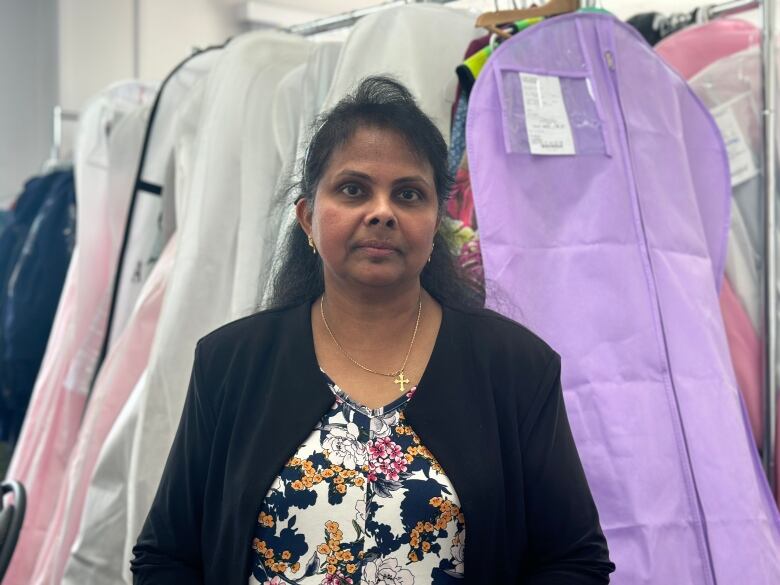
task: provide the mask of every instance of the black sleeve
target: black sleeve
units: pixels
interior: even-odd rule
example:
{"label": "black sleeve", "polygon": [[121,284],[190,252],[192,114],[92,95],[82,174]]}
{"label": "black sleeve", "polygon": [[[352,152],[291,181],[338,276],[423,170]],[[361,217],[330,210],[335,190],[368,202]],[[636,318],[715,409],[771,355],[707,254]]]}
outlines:
{"label": "black sleeve", "polygon": [[565,409],[560,381],[560,358],[556,355],[551,362],[521,428],[527,531],[529,546],[528,571],[523,581],[524,585],[600,585],[609,583],[609,575],[615,568],[609,559],[607,543],[600,526],[598,515],[571,432]]}
{"label": "black sleeve", "polygon": [[200,370],[199,345],[195,353],[195,360],[182,415],[154,501],[133,551],[131,566],[135,585],[152,585],[161,584],[194,585],[203,583],[201,552],[201,522],[205,483],[215,422],[213,411],[204,397],[203,379]]}

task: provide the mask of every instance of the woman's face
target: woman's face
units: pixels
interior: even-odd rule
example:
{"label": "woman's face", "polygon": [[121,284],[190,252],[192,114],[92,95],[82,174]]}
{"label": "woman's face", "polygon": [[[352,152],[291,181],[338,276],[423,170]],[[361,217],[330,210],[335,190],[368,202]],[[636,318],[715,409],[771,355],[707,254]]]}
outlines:
{"label": "woman's face", "polygon": [[328,166],[319,181],[312,211],[305,200],[300,201],[297,208],[298,218],[304,230],[311,235],[324,264],[326,279],[337,279],[347,285],[378,287],[401,286],[416,282],[432,251],[433,240],[438,224],[438,206],[433,171],[429,163],[416,154],[401,135],[393,131],[371,127],[360,127],[345,145],[331,154]]}

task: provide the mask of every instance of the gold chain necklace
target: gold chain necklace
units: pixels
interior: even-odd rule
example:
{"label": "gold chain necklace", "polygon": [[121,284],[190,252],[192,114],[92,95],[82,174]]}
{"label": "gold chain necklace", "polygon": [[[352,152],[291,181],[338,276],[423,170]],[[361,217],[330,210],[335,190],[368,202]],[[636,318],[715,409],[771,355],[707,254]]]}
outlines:
{"label": "gold chain necklace", "polygon": [[405,385],[410,383],[409,379],[405,375],[405,369],[415,341],[419,326],[421,315],[422,305],[421,296],[418,302],[418,311],[415,326],[410,345],[401,368],[395,372],[389,373],[379,372],[371,369],[361,364],[351,356],[349,354],[338,341],[330,328],[325,316],[324,307],[324,293],[320,302],[320,310],[322,319],[325,326],[332,339],[342,354],[350,360],[355,365],[367,372],[377,375],[395,378],[394,383],[400,385],[400,392],[404,393],[406,389]]}

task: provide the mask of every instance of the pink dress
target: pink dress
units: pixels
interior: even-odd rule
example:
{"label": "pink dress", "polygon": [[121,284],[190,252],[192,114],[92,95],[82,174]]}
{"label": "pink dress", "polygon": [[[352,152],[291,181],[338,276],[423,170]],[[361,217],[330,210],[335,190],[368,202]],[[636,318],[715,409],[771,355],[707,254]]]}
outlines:
{"label": "pink dress", "polygon": [[49,517],[49,529],[46,535],[47,554],[39,556],[30,584],[61,583],[72,545],[78,533],[89,483],[101,449],[116,419],[146,367],[175,254],[175,234],[167,245],[144,286],[135,309],[124,331],[117,339],[101,368],[86,409],[75,447],[72,452],[60,491],[54,514]]}

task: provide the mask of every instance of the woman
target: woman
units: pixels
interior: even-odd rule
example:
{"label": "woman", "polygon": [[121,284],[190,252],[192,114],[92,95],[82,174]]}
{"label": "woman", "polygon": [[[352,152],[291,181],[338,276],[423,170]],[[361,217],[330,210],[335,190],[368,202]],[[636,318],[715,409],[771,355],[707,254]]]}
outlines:
{"label": "woman", "polygon": [[135,583],[391,584],[396,585],[461,583],[606,584],[613,569],[598,517],[569,429],[561,393],[559,357],[524,327],[481,307],[482,294],[460,276],[446,240],[438,231],[449,187],[445,141],[403,86],[384,77],[368,78],[320,121],[303,162],[296,225],[289,236],[286,256],[274,284],[273,308],[222,327],[199,341],[185,410],[153,505],[134,551]]}

